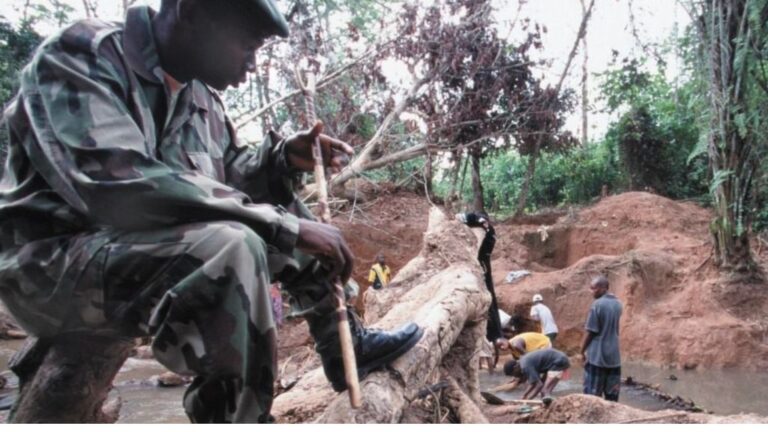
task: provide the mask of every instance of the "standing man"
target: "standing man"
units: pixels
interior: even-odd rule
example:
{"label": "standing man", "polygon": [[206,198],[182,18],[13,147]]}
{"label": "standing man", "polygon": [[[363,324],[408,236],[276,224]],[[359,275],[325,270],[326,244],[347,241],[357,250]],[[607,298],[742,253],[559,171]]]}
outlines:
{"label": "standing man", "polygon": [[495,229],[491,224],[490,219],[486,213],[482,212],[469,212],[456,214],[455,218],[471,228],[479,227],[485,229],[485,235],[478,252],[477,258],[483,270],[485,283],[487,289],[491,295],[491,303],[488,313],[486,337],[488,341],[494,342],[498,339],[503,337],[498,305],[493,282],[491,263],[491,257],[496,241]]}
{"label": "standing man", "polygon": [[371,286],[375,289],[381,289],[387,286],[391,278],[391,269],[386,265],[384,253],[378,253],[376,257],[376,261],[370,270],[368,280],[372,284]]}
{"label": "standing man", "polygon": [[585,326],[586,333],[581,348],[581,353],[585,360],[584,375],[584,393],[599,396],[611,401],[618,401],[620,392],[621,368],[619,337],[619,327],[622,310],[622,305],[614,295],[608,292],[609,284],[607,277],[601,275],[592,280],[590,287],[592,294],[595,299],[590,309]]}
{"label": "standing man", "polygon": [[545,334],[550,340],[553,345],[558,333],[558,329],[550,309],[545,305],[543,303],[543,297],[539,294],[533,295],[533,305],[530,312],[530,317],[534,320],[540,322],[541,333]]}
{"label": "standing man", "polygon": [[[65,332],[94,331],[119,337],[153,336],[154,357],[175,373],[196,376],[184,395],[183,407],[192,422],[269,422],[276,372],[277,338],[270,296],[270,282],[278,280],[291,296],[293,315],[306,318],[327,377],[337,392],[345,389],[332,280],[348,281],[355,259],[337,228],[316,222],[293,192],[291,179],[299,172],[313,169],[311,143],[319,137],[327,167],[338,171],[353,151],[348,145],[322,134],[322,124],[284,139],[271,131],[260,146],[241,146],[217,92],[246,81],[248,72],[256,72],[255,52],[270,36],[288,36],[288,25],[271,0],[162,0],[158,13],[145,5],[129,9],[124,25],[92,19],[76,22],[43,42],[21,74],[20,91],[4,112],[3,124],[9,131],[9,153],[0,186],[0,297],[26,330],[39,337],[54,337]],[[412,323],[395,332],[368,331],[352,318],[350,322],[360,376],[403,354],[420,339],[422,331]]]}

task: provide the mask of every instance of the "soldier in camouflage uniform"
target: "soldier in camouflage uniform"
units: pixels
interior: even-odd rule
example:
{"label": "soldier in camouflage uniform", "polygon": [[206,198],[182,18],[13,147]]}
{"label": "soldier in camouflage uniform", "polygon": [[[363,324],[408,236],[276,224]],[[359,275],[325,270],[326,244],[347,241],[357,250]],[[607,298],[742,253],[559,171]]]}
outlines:
{"label": "soldier in camouflage uniform", "polygon": [[[310,145],[316,135],[321,139],[328,166],[339,170],[352,148],[321,133],[322,125],[284,140],[271,132],[259,147],[238,146],[233,128],[215,91],[244,82],[247,72],[254,72],[254,53],[270,35],[288,36],[287,24],[270,0],[163,0],[159,13],[143,6],[128,10],[125,25],[94,20],[79,21],[44,41],[22,73],[19,93],[5,110],[3,122],[10,134],[9,153],[0,188],[0,297],[27,331],[45,338],[68,332],[102,332],[123,336],[154,335],[154,356],[172,371],[197,376],[184,395],[184,408],[193,422],[268,422],[276,370],[276,336],[269,291],[270,281],[280,280],[291,295],[295,314],[306,318],[328,378],[338,392],[345,388],[330,279],[348,280],[354,259],[337,228],[315,222],[293,193],[290,180],[298,171],[312,169]],[[350,321],[361,376],[412,348],[422,331],[412,323],[395,332],[367,331],[354,319]]]}

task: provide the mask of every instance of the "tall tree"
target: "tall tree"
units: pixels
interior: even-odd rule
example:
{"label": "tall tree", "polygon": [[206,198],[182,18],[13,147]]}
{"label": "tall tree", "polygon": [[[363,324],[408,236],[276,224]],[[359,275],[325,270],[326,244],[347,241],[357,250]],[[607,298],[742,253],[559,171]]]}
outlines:
{"label": "tall tree", "polygon": [[[519,198],[518,206],[516,212],[518,215],[524,213],[526,206],[531,182],[535,173],[536,160],[539,156],[546,142],[551,129],[539,129],[538,138],[533,142],[533,146],[525,153],[529,158],[528,168]],[[550,97],[546,99],[551,103],[558,100],[562,100],[560,94],[564,81],[567,76],[572,62],[577,52],[580,40],[585,37],[589,20],[590,20],[595,0],[591,0],[583,14],[577,35],[559,80],[555,87],[553,88]],[[555,142],[560,141],[555,138]],[[545,125],[552,123],[548,122]]]}
{"label": "tall tree", "polygon": [[[583,37],[581,38],[582,48],[582,79],[581,83],[582,95],[581,105],[582,115],[582,145],[587,145],[588,139],[588,111],[589,107],[588,84],[588,58],[587,29],[585,26],[585,31]],[[587,6],[584,0],[580,0],[582,8],[582,20],[586,16],[587,10]]]}
{"label": "tall tree", "polygon": [[752,188],[757,168],[758,156],[766,147],[766,77],[765,68],[768,39],[766,24],[768,20],[768,2],[761,0],[710,0],[703,2],[685,2],[698,30],[701,52],[706,61],[710,100],[710,126],[708,144],[708,153],[712,179],[711,190],[715,214],[711,227],[714,243],[715,261],[723,268],[752,275],[757,270],[749,246]]}

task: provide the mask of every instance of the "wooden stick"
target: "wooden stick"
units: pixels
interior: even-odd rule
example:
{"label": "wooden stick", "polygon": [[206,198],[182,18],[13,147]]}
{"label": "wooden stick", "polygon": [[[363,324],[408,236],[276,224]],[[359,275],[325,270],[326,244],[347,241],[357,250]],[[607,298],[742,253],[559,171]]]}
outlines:
{"label": "wooden stick", "polygon": [[[341,347],[345,376],[349,393],[350,404],[354,408],[360,408],[362,404],[356,361],[351,333],[349,326],[344,291],[342,285],[338,279],[334,281],[335,294],[337,305],[336,309],[338,321],[338,329]],[[315,138],[312,148],[313,157],[315,162],[314,171],[318,194],[318,204],[322,223],[330,223],[331,218],[328,203],[328,196],[324,162],[322,155],[322,150],[319,138]],[[316,124],[316,116],[314,104],[315,84],[314,75],[308,74],[306,85],[302,80],[300,73],[296,70],[297,80],[304,96],[307,120],[310,128]]]}
{"label": "wooden stick", "polygon": [[524,400],[520,399],[522,400],[513,400],[505,401],[506,404],[518,404],[537,405],[543,405],[544,403],[543,401],[539,400]]}
{"label": "wooden stick", "polygon": [[505,405],[492,408],[489,411],[492,415],[497,416],[503,415],[511,413],[516,414],[528,414],[539,409],[541,409],[539,405],[527,405],[531,408],[531,412],[520,412],[520,409],[524,406],[512,404],[514,405]]}
{"label": "wooden stick", "polygon": [[648,417],[619,422],[618,424],[626,424],[645,423],[654,421],[665,420],[673,418],[688,415],[684,412],[679,413],[669,414],[664,415],[660,415]]}

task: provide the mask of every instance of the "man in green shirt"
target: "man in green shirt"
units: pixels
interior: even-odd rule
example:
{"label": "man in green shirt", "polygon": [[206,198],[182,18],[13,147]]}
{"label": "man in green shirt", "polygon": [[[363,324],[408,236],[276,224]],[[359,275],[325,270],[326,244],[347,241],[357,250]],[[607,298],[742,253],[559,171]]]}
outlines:
{"label": "man in green shirt", "polygon": [[[51,36],[38,49],[22,73],[19,92],[2,117],[10,136],[8,160],[0,185],[0,297],[23,326],[36,336],[51,337],[67,332],[88,331],[110,332],[122,336],[154,335],[153,350],[157,359],[174,372],[196,376],[184,397],[184,408],[193,422],[269,422],[276,368],[276,335],[269,290],[270,281],[280,281],[292,297],[293,314],[306,318],[329,380],[338,392],[345,389],[331,283],[336,277],[347,282],[355,259],[338,229],[317,222],[293,193],[291,180],[297,172],[312,170],[311,143],[319,136],[327,165],[333,170],[343,167],[352,151],[348,145],[322,134],[322,124],[284,139],[271,131],[259,147],[240,146],[216,91],[245,82],[248,72],[255,72],[254,53],[270,36],[287,36],[289,27],[271,0],[162,0],[159,12],[141,6],[128,10],[125,25],[94,20],[81,20]],[[368,331],[352,318],[351,327],[361,376],[402,354],[418,341],[422,331],[412,323],[393,333]]]}

